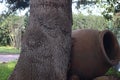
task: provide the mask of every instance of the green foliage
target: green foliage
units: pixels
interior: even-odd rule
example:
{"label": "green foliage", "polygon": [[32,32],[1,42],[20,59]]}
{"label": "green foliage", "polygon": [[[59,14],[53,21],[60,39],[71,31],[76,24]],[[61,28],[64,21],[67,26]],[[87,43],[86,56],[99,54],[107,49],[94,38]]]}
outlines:
{"label": "green foliage", "polygon": [[0,80],[8,80],[8,78],[12,72],[16,64],[16,61],[12,62],[6,63],[0,63]]}
{"label": "green foliage", "polygon": [[80,29],[88,28],[89,29],[95,29],[102,30],[107,28],[108,26],[106,25],[108,25],[106,20],[101,16],[90,15],[86,16],[85,16],[81,14],[74,14],[73,17],[73,25],[72,29],[74,30],[79,28]]}
{"label": "green foliage", "polygon": [[108,21],[113,19],[113,15],[115,10],[115,4],[112,2],[108,3],[110,4],[104,4],[104,8],[106,9],[102,12],[102,14],[107,21],[108,19]]}
{"label": "green foliage", "polygon": [[5,1],[8,5],[9,3],[8,8],[12,10],[12,11],[16,11],[18,9],[24,9],[28,7],[29,7],[29,0],[5,0]]}
{"label": "green foliage", "polygon": [[25,15],[24,20],[24,28],[25,26],[24,31],[25,29],[28,25],[29,17],[29,13],[28,11]]}
{"label": "green foliage", "polygon": [[11,45],[16,47],[17,45],[17,47],[20,46],[20,41],[18,41],[22,39],[20,38],[21,36],[21,32],[24,26],[24,17],[22,17],[15,15],[10,15],[7,17],[3,19],[2,17],[5,17],[1,15],[1,19],[2,19],[0,22],[0,46],[2,46]]}
{"label": "green foliage", "polygon": [[107,75],[112,76],[110,75],[115,76],[120,78],[120,72],[119,72],[113,68],[110,68],[106,74]]}
{"label": "green foliage", "polygon": [[8,34],[10,33],[8,29],[7,30],[7,26],[3,27],[0,27],[0,45],[4,46],[9,45],[10,45],[10,39]]}

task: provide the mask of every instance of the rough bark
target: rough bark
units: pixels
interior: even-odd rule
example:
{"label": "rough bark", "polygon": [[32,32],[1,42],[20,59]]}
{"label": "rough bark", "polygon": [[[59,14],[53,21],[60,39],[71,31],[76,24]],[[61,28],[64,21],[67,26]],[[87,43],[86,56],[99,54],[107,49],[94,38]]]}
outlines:
{"label": "rough bark", "polygon": [[23,38],[22,45],[22,47],[20,57],[14,70],[8,80],[66,80],[67,72],[68,65],[71,47],[71,33],[72,17],[71,4],[71,0],[31,0],[30,3],[30,14],[29,25]]}

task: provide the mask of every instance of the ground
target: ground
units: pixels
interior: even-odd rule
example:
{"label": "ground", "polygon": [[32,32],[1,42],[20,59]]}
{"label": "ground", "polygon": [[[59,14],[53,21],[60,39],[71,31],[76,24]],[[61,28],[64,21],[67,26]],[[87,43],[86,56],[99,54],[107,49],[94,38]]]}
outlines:
{"label": "ground", "polygon": [[17,60],[19,58],[19,54],[3,54],[5,55],[1,54],[0,55],[0,63],[12,61]]}

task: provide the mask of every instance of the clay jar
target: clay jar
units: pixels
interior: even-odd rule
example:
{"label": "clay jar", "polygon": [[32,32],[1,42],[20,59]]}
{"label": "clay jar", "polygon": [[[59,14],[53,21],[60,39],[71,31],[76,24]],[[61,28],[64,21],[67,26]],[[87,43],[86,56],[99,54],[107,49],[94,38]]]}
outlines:
{"label": "clay jar", "polygon": [[73,80],[72,77],[73,76],[78,76],[79,78],[79,80],[90,80],[98,76],[104,75],[108,69],[112,66],[117,64],[118,63],[119,55],[119,47],[118,42],[116,38],[111,31],[106,30],[102,31],[100,31],[89,29],[85,29],[83,30],[76,30],[72,32],[72,41],[73,39],[72,45],[73,43],[72,48],[70,69],[68,74],[69,78],[69,80]]}

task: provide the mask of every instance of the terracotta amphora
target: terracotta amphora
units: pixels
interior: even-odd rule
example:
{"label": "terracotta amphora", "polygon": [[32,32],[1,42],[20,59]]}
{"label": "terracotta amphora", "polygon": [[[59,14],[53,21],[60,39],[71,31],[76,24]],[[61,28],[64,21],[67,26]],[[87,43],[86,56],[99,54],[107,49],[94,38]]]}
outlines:
{"label": "terracotta amphora", "polygon": [[112,66],[116,65],[118,63],[119,59],[119,45],[117,39],[113,33],[111,31],[107,30],[101,31],[89,29],[85,29],[81,30],[76,30],[72,32],[72,49],[70,65],[70,70],[68,72],[68,79],[71,80],[78,80],[79,77],[79,80],[91,80],[96,77],[99,76],[104,75],[108,69]]}

